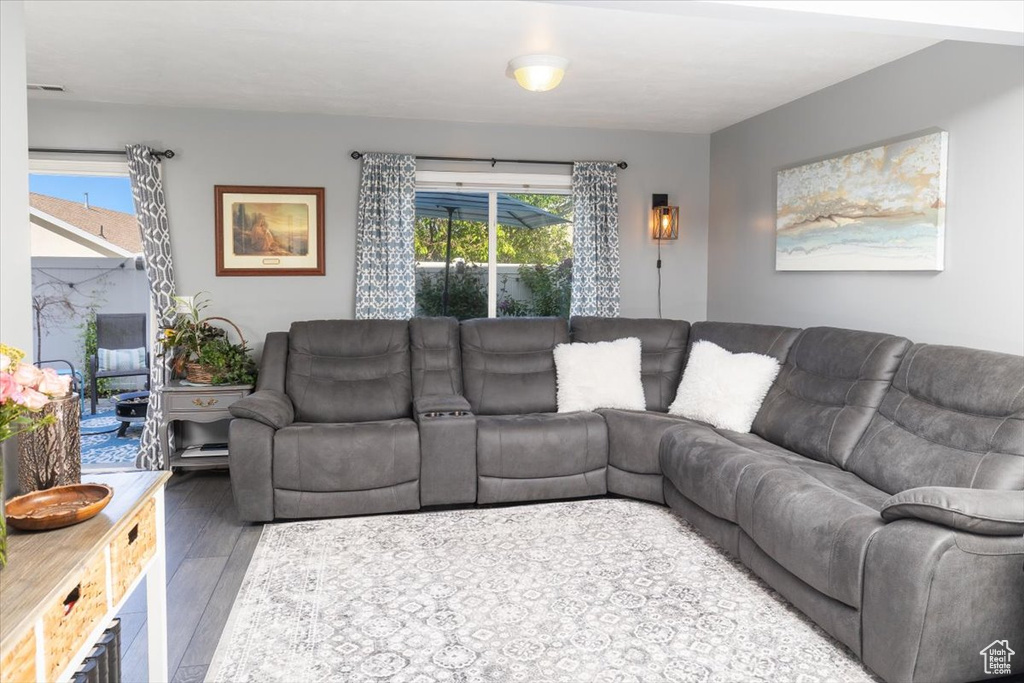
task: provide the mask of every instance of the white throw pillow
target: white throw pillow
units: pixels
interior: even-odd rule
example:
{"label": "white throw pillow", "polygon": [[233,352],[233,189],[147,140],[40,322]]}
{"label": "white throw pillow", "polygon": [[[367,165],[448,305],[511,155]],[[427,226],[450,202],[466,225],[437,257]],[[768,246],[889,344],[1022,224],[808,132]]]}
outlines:
{"label": "white throw pillow", "polygon": [[554,358],[557,374],[557,408],[559,413],[578,411],[589,411],[599,408],[613,408],[633,410],[644,410],[646,406],[641,376],[641,341],[637,338],[625,338],[608,342],[558,344],[554,349]]}
{"label": "white throw pillow", "polygon": [[709,341],[698,341],[692,346],[685,370],[674,401],[667,411],[671,414],[705,422],[717,427],[747,434],[764,399],[780,369],[780,363],[773,357],[754,353],[734,354]]}

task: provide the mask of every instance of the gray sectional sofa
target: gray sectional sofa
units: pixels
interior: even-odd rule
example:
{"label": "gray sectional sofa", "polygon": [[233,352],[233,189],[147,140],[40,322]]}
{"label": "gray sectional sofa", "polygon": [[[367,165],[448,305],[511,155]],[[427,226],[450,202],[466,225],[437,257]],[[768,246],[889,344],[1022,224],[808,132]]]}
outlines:
{"label": "gray sectional sofa", "polygon": [[[409,321],[312,321],[267,336],[256,393],[231,407],[230,466],[235,501],[244,520],[256,521],[416,510],[421,506],[549,500],[612,493],[668,505],[727,552],[735,556],[888,681],[954,681],[979,679],[979,651],[995,639],[1024,644],[1024,357],[968,349],[918,344],[891,335],[831,328],[790,328],[732,323],[586,318],[472,320],[422,318]],[[707,339],[733,352],[754,352],[775,356],[783,366],[747,435],[668,415],[692,343]],[[553,347],[562,342],[611,340],[624,337],[641,338],[643,384],[648,410],[557,413]]]}

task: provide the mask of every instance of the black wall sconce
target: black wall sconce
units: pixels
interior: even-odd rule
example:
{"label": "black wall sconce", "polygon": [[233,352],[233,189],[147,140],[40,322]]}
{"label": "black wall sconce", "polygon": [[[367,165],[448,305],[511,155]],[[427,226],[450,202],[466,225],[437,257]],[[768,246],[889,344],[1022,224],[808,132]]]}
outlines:
{"label": "black wall sconce", "polygon": [[668,194],[653,194],[651,218],[652,222],[652,237],[658,241],[657,273],[658,277],[657,295],[658,299],[658,317],[662,318],[661,273],[662,264],[661,251],[661,244],[663,240],[677,240],[679,231],[679,220],[678,207],[668,205]]}

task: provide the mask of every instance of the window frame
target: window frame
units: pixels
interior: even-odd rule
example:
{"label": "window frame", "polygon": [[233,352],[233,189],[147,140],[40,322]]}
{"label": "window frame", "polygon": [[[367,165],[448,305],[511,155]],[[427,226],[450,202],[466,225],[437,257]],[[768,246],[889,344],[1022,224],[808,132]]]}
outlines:
{"label": "window frame", "polygon": [[129,168],[127,160],[119,161],[88,159],[60,159],[29,157],[29,175],[73,175],[111,177],[129,177]]}
{"label": "window frame", "polygon": [[488,319],[497,317],[497,212],[497,193],[521,193],[525,191],[541,194],[572,195],[572,179],[570,174],[510,173],[498,173],[416,170],[415,191],[440,190],[488,195],[489,206],[488,233],[488,254],[487,277]]}

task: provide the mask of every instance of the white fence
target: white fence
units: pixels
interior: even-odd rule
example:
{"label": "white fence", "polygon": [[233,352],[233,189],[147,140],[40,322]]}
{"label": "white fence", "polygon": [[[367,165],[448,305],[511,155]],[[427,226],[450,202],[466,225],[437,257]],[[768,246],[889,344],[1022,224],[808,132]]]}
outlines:
{"label": "white fence", "polygon": [[[518,301],[531,302],[532,294],[529,288],[521,282],[518,272],[521,264],[497,264],[497,298],[499,302],[507,297]],[[445,264],[441,262],[417,262],[417,275],[432,275],[436,273],[443,273]],[[464,266],[479,277],[482,289],[486,292],[488,263],[482,263]],[[461,265],[457,262],[453,262],[453,270]]]}

